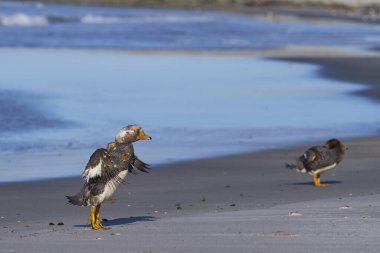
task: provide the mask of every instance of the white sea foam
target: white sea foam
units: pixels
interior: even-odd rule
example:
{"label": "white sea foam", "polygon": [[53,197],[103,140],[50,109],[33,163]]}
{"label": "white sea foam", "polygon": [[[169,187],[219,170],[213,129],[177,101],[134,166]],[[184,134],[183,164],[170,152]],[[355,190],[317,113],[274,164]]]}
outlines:
{"label": "white sea foam", "polygon": [[159,22],[160,23],[186,23],[190,22],[197,23],[203,23],[210,22],[214,20],[214,18],[209,16],[188,16],[172,15],[168,15],[166,16],[148,16],[136,18],[131,18],[130,17],[129,22],[153,23]]}
{"label": "white sea foam", "polygon": [[89,14],[87,15],[86,15],[81,18],[81,22],[87,24],[109,24],[122,23],[126,22],[121,18],[116,17],[112,17],[98,16]]}
{"label": "white sea foam", "polygon": [[48,19],[44,16],[33,15],[29,15],[24,13],[15,13],[17,14],[8,15],[0,14],[0,25],[5,26],[40,26],[49,24]]}
{"label": "white sea foam", "polygon": [[133,24],[140,23],[185,23],[189,22],[202,23],[214,21],[212,17],[204,16],[187,16],[189,17],[183,16],[172,15],[164,16],[153,16],[131,17],[111,17],[88,14],[81,18],[81,22],[87,24],[116,24],[121,23],[119,24],[135,23]]}

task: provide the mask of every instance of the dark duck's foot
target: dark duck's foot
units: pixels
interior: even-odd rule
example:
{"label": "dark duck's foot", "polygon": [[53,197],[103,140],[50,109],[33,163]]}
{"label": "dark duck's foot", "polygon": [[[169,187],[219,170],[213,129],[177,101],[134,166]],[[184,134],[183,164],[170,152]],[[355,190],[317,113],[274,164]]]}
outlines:
{"label": "dark duck's foot", "polygon": [[313,175],[314,185],[317,187],[325,187],[331,185],[329,184],[324,184],[320,183],[320,175]]}

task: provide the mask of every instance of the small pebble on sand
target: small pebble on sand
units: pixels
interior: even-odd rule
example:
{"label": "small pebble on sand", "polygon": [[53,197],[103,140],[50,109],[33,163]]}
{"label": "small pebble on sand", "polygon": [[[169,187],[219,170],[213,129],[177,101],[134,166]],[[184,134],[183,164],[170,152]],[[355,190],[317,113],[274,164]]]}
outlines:
{"label": "small pebble on sand", "polygon": [[289,233],[291,232],[281,231],[277,231],[275,232],[263,233],[259,233],[255,234],[258,236],[273,237],[293,237],[297,236],[297,234]]}

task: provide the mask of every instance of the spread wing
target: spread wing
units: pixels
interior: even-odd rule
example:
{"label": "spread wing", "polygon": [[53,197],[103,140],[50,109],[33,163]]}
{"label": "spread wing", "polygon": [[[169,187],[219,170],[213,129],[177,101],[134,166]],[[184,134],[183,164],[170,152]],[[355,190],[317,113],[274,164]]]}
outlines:
{"label": "spread wing", "polygon": [[88,185],[101,184],[111,183],[115,185],[115,188],[119,184],[124,180],[117,175],[121,172],[115,168],[114,164],[109,155],[106,149],[101,148],[96,150],[91,156],[89,161],[87,164],[82,176]]}
{"label": "spread wing", "polygon": [[134,170],[135,168],[143,172],[148,173],[149,171],[147,170],[151,169],[149,164],[146,163],[142,161],[136,156],[134,154],[134,156],[129,166],[128,170],[133,174],[137,174],[138,173]]}
{"label": "spread wing", "polygon": [[[134,151],[133,146],[129,146],[132,152],[131,156],[132,156],[131,160],[128,164],[128,172],[129,172],[135,175],[138,174],[135,169],[137,169],[146,173],[148,173],[148,170],[151,169],[149,164],[146,163],[139,159],[134,153]],[[116,143],[114,142],[107,144],[107,151],[110,153],[116,149]]]}
{"label": "spread wing", "polygon": [[307,171],[319,169],[333,164],[336,163],[336,160],[333,152],[325,146],[315,146],[306,151],[304,155],[299,158],[302,162]]}

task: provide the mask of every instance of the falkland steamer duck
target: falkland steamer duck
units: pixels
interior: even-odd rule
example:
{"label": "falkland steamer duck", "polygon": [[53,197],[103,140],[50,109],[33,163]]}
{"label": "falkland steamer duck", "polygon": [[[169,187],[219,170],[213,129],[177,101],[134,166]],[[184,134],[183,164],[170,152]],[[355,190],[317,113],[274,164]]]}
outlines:
{"label": "falkland steamer duck", "polygon": [[314,185],[317,187],[327,186],[330,184],[322,184],[320,181],[320,175],[325,172],[330,170],[337,166],[342,160],[345,152],[347,148],[342,142],[337,139],[329,139],[324,146],[314,146],[309,149],[301,156],[296,159],[296,164],[286,164],[286,168],[295,169],[299,172],[303,173],[307,173],[313,176]]}
{"label": "falkland steamer duck", "polygon": [[150,166],[142,161],[134,154],[133,142],[140,140],[152,140],[150,136],[146,135],[142,128],[138,125],[130,125],[121,129],[117,134],[114,142],[108,144],[107,149],[101,148],[97,149],[91,156],[82,176],[85,182],[80,192],[73,196],[66,196],[70,204],[81,206],[91,206],[90,221],[92,229],[98,230],[111,229],[102,225],[100,219],[100,208],[103,201],[110,199],[118,186],[123,182],[128,172],[136,174],[135,168],[146,173]]}

